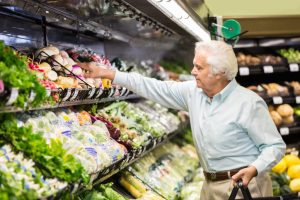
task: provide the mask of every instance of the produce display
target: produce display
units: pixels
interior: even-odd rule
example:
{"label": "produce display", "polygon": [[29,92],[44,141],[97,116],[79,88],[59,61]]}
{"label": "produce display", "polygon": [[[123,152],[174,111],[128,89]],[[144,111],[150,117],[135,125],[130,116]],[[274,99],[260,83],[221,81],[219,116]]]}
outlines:
{"label": "produce display", "polygon": [[281,56],[285,57],[288,61],[288,63],[299,63],[300,61],[300,51],[293,48],[288,48],[290,49],[282,49],[278,50],[278,52]]}
{"label": "produce display", "polygon": [[255,92],[261,96],[264,97],[284,96],[289,96],[290,94],[288,87],[289,86],[282,85],[275,83],[270,83],[268,84],[263,84],[256,86],[248,86],[247,88]]}
{"label": "produce display", "polygon": [[287,85],[290,86],[293,90],[294,95],[300,95],[300,83],[297,81],[293,81],[291,82],[286,82]]}
{"label": "produce display", "polygon": [[[56,47],[52,46],[48,46],[43,48],[36,51],[35,56],[38,59],[39,63],[37,66],[39,70],[40,69],[44,71],[43,74],[48,80],[55,82],[56,86],[62,88],[86,88],[91,87],[102,88],[102,80],[99,78],[96,79],[90,78],[85,79],[83,76],[84,70],[79,66],[87,63],[78,63],[81,62],[97,62],[98,66],[106,68],[110,66],[109,60],[104,58],[100,58],[95,56],[93,58],[95,59],[82,59],[83,56],[80,57],[79,54],[74,53],[74,50],[70,50],[66,51],[60,50]],[[106,83],[105,87],[108,85]]]}
{"label": "produce display", "polygon": [[[198,164],[198,160],[196,155],[196,151],[194,147],[190,146],[185,148],[179,146],[173,143],[166,143],[148,154],[136,162],[131,165],[128,169],[129,173],[130,173],[137,177],[141,182],[146,183],[152,190],[156,192],[161,196],[166,199],[174,199],[179,193],[181,188],[185,182],[185,178],[197,169]],[[138,182],[132,181],[125,173],[125,177],[124,174],[119,181],[121,185],[137,198],[141,198],[147,189]],[[191,151],[195,153],[195,154],[190,154]],[[125,178],[126,182],[123,182]]]}
{"label": "produce display", "polygon": [[67,182],[62,182],[52,178],[51,179],[43,177],[40,171],[36,169],[35,163],[30,159],[26,159],[22,153],[17,153],[13,152],[11,146],[5,145],[0,148],[0,158],[1,162],[0,173],[1,178],[0,181],[1,186],[0,189],[0,199],[6,200],[11,199],[35,199],[49,196],[54,194],[63,189],[67,186]]}
{"label": "produce display", "polygon": [[284,59],[279,56],[269,55],[271,54],[262,55],[258,55],[254,56],[250,55],[246,55],[240,52],[237,55],[237,59],[239,67],[240,66],[248,66],[265,65],[275,65],[284,64]]}
{"label": "produce display", "polygon": [[283,104],[277,107],[271,106],[269,106],[269,111],[272,118],[276,126],[285,125],[289,125],[294,123],[294,118],[293,113],[294,115],[294,109],[288,104]]}
{"label": "produce display", "polygon": [[1,84],[0,88],[2,88],[0,91],[0,107],[9,106],[14,105],[12,106],[24,108],[29,102],[31,106],[35,107],[46,101],[47,97],[45,88],[39,83],[37,76],[28,69],[27,64],[26,57],[18,55],[16,52],[9,47],[5,46],[1,40],[0,43],[0,76]]}
{"label": "produce display", "polygon": [[192,181],[183,186],[180,193],[180,198],[183,200],[197,200],[201,199],[201,192],[203,184],[203,183],[205,179],[202,168],[198,168],[196,172],[196,174]]}
{"label": "produce display", "polygon": [[[21,121],[18,121],[13,114],[2,114],[0,117],[1,124],[0,125],[0,135],[6,142],[11,143],[16,150],[23,152],[36,163],[42,168],[42,171],[45,176],[56,177],[64,181],[69,182],[73,182],[81,180],[86,183],[90,180],[86,172],[82,166],[75,158],[71,153],[66,151],[63,147],[63,145],[60,140],[50,139],[47,141],[44,137],[43,133],[35,132],[35,130],[29,123],[25,124]],[[44,126],[43,122],[36,125]]]}
{"label": "produce display", "polygon": [[288,96],[289,94],[288,88],[285,86],[280,85],[276,83],[270,83],[268,84],[262,84],[262,85],[266,90],[267,95],[271,97],[276,96]]}
{"label": "produce display", "polygon": [[[163,125],[160,121],[155,121],[157,113],[153,112],[153,111],[148,104],[148,109],[152,110],[152,112],[146,112],[141,109],[133,104],[130,104],[126,102],[117,102],[119,103],[114,103],[109,106],[97,111],[96,116],[101,119],[105,119],[113,123],[114,127],[115,127],[120,131],[115,131],[111,136],[119,142],[123,144],[128,148],[131,149],[131,148],[136,149],[148,143],[151,137],[159,137],[174,130],[174,128],[177,129],[180,122],[177,117],[169,113],[165,109],[160,116],[162,120],[165,115],[167,120],[171,115],[173,119],[175,118],[172,129]],[[146,103],[144,107],[146,108],[147,104]]]}
{"label": "produce display", "polygon": [[38,112],[31,116],[25,115],[20,116],[20,118],[25,125],[30,125],[34,131],[43,136],[48,143],[52,140],[61,143],[66,152],[73,154],[76,159],[81,163],[84,168],[89,174],[97,172],[113,163],[114,162],[123,158],[126,152],[126,149],[110,138],[110,136],[105,124],[100,121],[96,121],[92,123],[90,116],[86,111],[74,112],[66,109],[55,112]]}
{"label": "produce display", "polygon": [[79,195],[79,199],[84,200],[128,200],[128,199],[124,197],[112,188],[113,183],[109,183],[105,184],[101,184],[100,186],[92,188],[94,189],[92,190],[87,190],[83,192],[81,193],[83,194]]}
{"label": "produce display", "polygon": [[[87,49],[81,49],[71,48],[73,49],[68,49],[66,50],[68,54],[71,58],[77,62],[87,63],[91,63],[91,62],[102,68],[112,68],[110,61],[105,57],[97,54],[91,50]],[[98,78],[96,79],[89,78],[85,80],[90,85],[97,87],[110,88],[111,86],[111,81],[107,79],[104,79],[102,80]],[[82,77],[80,74],[78,75],[81,77]]]}
{"label": "produce display", "polygon": [[300,158],[295,154],[286,154],[280,162],[275,165],[272,169],[271,177],[273,181],[273,191],[274,195],[278,196],[281,195],[299,192],[300,192]]}

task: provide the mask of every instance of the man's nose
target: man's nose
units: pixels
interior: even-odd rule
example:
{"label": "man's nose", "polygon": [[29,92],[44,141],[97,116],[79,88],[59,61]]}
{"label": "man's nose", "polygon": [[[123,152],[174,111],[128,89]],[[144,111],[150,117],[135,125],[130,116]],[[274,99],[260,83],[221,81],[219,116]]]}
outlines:
{"label": "man's nose", "polygon": [[192,75],[195,76],[197,75],[197,70],[194,66],[191,72]]}

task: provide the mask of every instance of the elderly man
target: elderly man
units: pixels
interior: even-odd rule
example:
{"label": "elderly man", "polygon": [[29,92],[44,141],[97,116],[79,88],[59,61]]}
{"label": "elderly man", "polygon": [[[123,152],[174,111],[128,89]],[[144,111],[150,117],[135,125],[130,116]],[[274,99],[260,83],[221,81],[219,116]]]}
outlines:
{"label": "elderly man", "polygon": [[110,79],[116,84],[124,86],[139,95],[173,109],[185,110],[189,112],[194,142],[198,152],[201,165],[205,172],[206,179],[201,194],[201,200],[223,200],[228,198],[235,182],[241,179],[244,185],[248,187],[253,197],[272,196],[272,183],[266,172],[280,160],[284,154],[286,146],[276,128],[269,114],[267,106],[263,99],[253,92],[239,85],[235,79],[238,70],[237,61],[232,48],[224,42],[214,41],[196,43],[192,74],[196,80],[183,82],[161,81],[149,78],[133,73],[126,73],[98,68],[92,64],[81,66],[90,72],[84,75],[88,77],[98,77]]}

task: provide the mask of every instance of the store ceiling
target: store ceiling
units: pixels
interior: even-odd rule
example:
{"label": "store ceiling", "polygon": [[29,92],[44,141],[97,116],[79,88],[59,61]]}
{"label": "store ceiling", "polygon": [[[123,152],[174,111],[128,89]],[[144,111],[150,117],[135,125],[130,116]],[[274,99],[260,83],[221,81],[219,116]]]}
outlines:
{"label": "store ceiling", "polygon": [[279,0],[253,0],[249,1],[233,0],[205,0],[203,4],[202,0],[185,0],[201,18],[205,18],[209,12],[211,16],[222,16],[223,20],[230,19],[235,19],[239,21],[242,27],[242,31],[246,30],[250,31],[242,37],[254,38],[259,37],[283,37],[300,36],[300,1],[294,0],[287,0],[283,1]]}

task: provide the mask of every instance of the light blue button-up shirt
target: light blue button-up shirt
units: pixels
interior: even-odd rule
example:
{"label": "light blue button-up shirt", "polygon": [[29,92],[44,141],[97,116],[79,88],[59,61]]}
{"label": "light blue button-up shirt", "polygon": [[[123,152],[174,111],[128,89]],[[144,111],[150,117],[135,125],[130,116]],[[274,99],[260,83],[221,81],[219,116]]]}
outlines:
{"label": "light blue button-up shirt", "polygon": [[135,73],[116,72],[114,83],[124,86],[137,94],[170,108],[189,111],[189,113],[194,142],[200,159],[200,163],[204,170],[208,172],[216,172],[234,169],[245,166],[252,165],[256,167],[258,173],[268,170],[277,163],[281,159],[285,152],[286,146],[269,114],[267,106],[263,99],[253,92],[239,85],[234,78],[223,90],[214,96],[212,100],[200,89],[196,85],[196,81],[177,82],[169,81],[161,81],[145,77]]}

